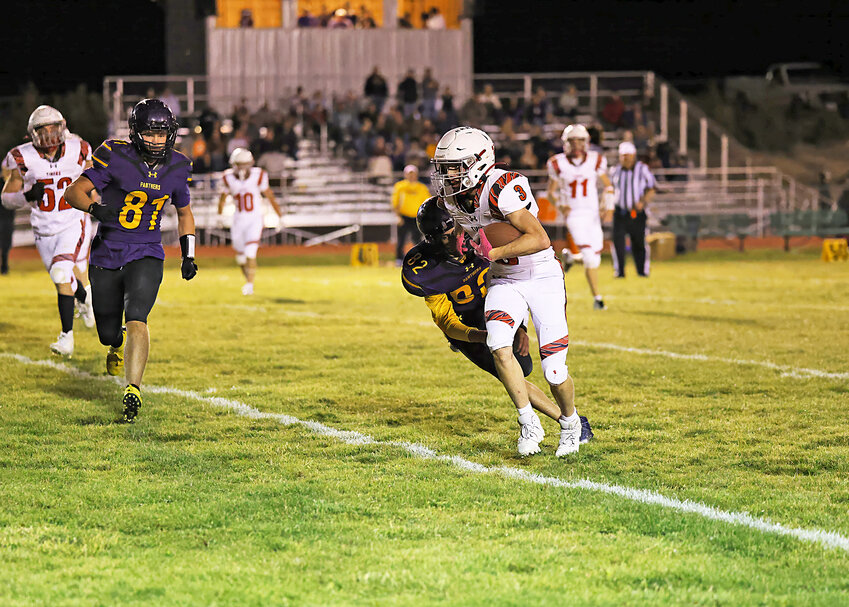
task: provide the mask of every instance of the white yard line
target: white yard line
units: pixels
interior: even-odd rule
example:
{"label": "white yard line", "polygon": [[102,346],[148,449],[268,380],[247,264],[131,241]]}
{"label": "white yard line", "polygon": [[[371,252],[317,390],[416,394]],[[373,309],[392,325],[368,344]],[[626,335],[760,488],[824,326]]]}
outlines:
{"label": "white yard line", "polygon": [[[735,525],[748,527],[763,533],[789,537],[802,541],[849,552],[849,538],[836,532],[813,528],[794,528],[753,516],[745,512],[725,511],[702,503],[671,498],[652,491],[598,482],[587,479],[568,481],[556,477],[544,476],[518,468],[503,466],[486,466],[458,456],[442,455],[420,444],[395,441],[380,441],[359,432],[340,430],[327,425],[283,414],[263,412],[237,400],[205,395],[198,392],[159,386],[144,386],[145,393],[168,394],[190,399],[231,411],[241,416],[253,419],[270,419],[287,426],[299,425],[317,434],[330,437],[348,444],[386,446],[400,448],[419,458],[444,462],[468,472],[480,474],[494,474],[523,482],[566,489],[578,489],[614,495],[628,500],[661,507]],[[70,366],[50,360],[34,360],[18,354],[0,353],[0,357],[14,360],[22,364],[48,367],[81,379],[112,382],[121,385],[120,378],[94,375]]]}
{"label": "white yard line", "polygon": [[[693,303],[711,305],[734,306],[744,306],[760,308],[769,307],[775,307],[783,309],[817,310],[824,311],[849,311],[849,306],[834,304],[798,303],[791,303],[775,301],[749,301],[725,299],[703,298],[689,298],[658,296],[621,295],[604,296],[611,301],[627,300],[644,301],[662,303]],[[569,296],[569,299],[590,300],[590,295],[579,294]]]}
{"label": "white yard line", "polygon": [[702,354],[684,354],[666,351],[627,347],[615,344],[596,342],[588,342],[576,340],[570,344],[618,351],[642,355],[658,356],[677,359],[710,362],[719,362],[728,364],[750,366],[758,366],[781,372],[782,375],[799,378],[806,378],[815,377],[819,378],[845,380],[849,379],[849,373],[831,372],[815,369],[781,365],[767,361],[761,361],[710,356]]}

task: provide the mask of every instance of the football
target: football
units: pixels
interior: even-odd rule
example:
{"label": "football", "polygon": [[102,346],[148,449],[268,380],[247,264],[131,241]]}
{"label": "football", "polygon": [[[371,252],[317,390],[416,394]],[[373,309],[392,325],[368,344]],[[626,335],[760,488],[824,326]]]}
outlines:
{"label": "football", "polygon": [[522,233],[511,224],[506,222],[498,222],[487,225],[483,229],[487,237],[493,248],[502,246],[518,238]]}

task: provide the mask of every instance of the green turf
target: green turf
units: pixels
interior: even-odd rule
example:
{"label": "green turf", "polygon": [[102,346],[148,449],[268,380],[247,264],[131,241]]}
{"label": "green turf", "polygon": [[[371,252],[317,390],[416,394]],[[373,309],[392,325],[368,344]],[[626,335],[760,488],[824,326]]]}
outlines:
{"label": "green turf", "polygon": [[[241,417],[203,401],[143,391],[145,402],[137,424],[120,424],[120,386],[2,357],[0,401],[0,605],[343,605],[837,605],[849,603],[849,553],[595,492],[535,485],[493,474],[473,474],[445,462],[421,459],[385,441],[410,441],[487,466],[507,466],[566,480],[584,479],[644,489],[798,527],[849,533],[849,380],[794,375],[741,361],[759,361],[838,374],[849,372],[849,264],[824,264],[811,252],[702,252],[655,265],[651,279],[612,280],[609,265],[602,266],[602,285],[610,310],[596,313],[579,267],[568,274],[571,373],[575,376],[578,407],[593,423],[597,438],[569,460],[556,459],[557,425],[543,418],[548,435],[541,454],[525,460],[515,454],[515,413],[500,384],[448,349],[422,301],[403,292],[396,267],[349,268],[340,257],[262,259],[254,298],[241,297],[239,273],[230,260],[201,260],[198,278],[187,284],[171,262],[150,322],[153,348],[144,383],[235,399],[263,412],[284,414],[367,435],[383,443],[354,446],[303,428]],[[58,333],[54,290],[40,265],[26,261],[0,280],[0,351],[49,361],[48,345]],[[78,326],[72,367],[101,377],[106,353],[93,332]],[[618,351],[606,345],[711,357],[701,361]]]}

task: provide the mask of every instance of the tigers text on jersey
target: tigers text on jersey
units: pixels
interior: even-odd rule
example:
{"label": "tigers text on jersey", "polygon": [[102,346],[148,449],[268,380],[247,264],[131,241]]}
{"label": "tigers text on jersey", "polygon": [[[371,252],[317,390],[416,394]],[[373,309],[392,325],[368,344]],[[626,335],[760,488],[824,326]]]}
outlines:
{"label": "tigers text on jersey", "polygon": [[243,215],[252,215],[261,219],[265,213],[261,202],[262,192],[269,189],[269,180],[266,171],[258,167],[251,167],[244,179],[240,179],[240,173],[230,168],[222,174],[223,185],[222,192],[232,195],[236,208],[236,214],[234,220]]}
{"label": "tigers text on jersey", "polygon": [[30,219],[35,236],[51,236],[72,227],[78,229],[81,221],[85,219],[85,213],[70,206],[65,200],[63,195],[65,188],[81,175],[87,161],[91,159],[91,148],[85,140],[68,138],[60,147],[58,160],[54,161],[42,157],[32,143],[26,143],[11,149],[4,161],[4,166],[17,168],[23,180],[23,192],[28,191],[38,180],[45,184],[45,190],[42,200],[32,204]]}
{"label": "tigers text on jersey", "polygon": [[145,163],[133,145],[121,140],[107,140],[92,154],[93,166],[84,172],[101,195],[102,204],[119,210],[118,219],[100,225],[91,249],[91,264],[108,269],[119,268],[134,260],[147,256],[164,259],[160,228],[164,208],[169,202],[179,209],[190,204],[191,161],[181,153],[171,150],[163,161],[151,167]]}
{"label": "tigers text on jersey", "polygon": [[[527,178],[519,173],[500,169],[492,169],[487,176],[484,185],[478,190],[474,203],[475,209],[473,213],[467,213],[449,197],[445,199],[445,206],[456,222],[473,238],[477,238],[478,231],[487,225],[498,222],[506,222],[506,216],[521,209],[527,209],[534,217],[538,216],[539,208],[533,195]],[[529,278],[539,275],[556,275],[562,272],[551,247],[529,255],[492,262],[491,273],[493,278],[504,277]]]}
{"label": "tigers text on jersey", "polygon": [[576,212],[580,213],[589,212],[599,214],[599,197],[597,185],[598,177],[607,173],[607,162],[604,156],[596,151],[587,151],[581,163],[569,158],[565,153],[559,153],[549,159],[547,163],[548,176],[558,184],[559,194],[559,203],[571,207],[570,213]]}

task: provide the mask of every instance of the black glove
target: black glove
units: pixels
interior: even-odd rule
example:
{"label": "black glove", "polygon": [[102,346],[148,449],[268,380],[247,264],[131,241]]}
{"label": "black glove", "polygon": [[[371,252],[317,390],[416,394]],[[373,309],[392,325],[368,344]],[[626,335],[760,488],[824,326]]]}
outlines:
{"label": "black glove", "polygon": [[181,270],[182,278],[186,280],[191,280],[197,273],[198,268],[193,258],[189,257],[184,257],[182,260]]}
{"label": "black glove", "polygon": [[119,211],[116,209],[96,203],[92,203],[88,209],[88,213],[102,223],[106,223],[117,219],[119,215]]}
{"label": "black glove", "polygon": [[45,184],[43,182],[37,181],[28,191],[24,192],[24,197],[26,201],[31,202],[41,201],[44,195],[45,188]]}

